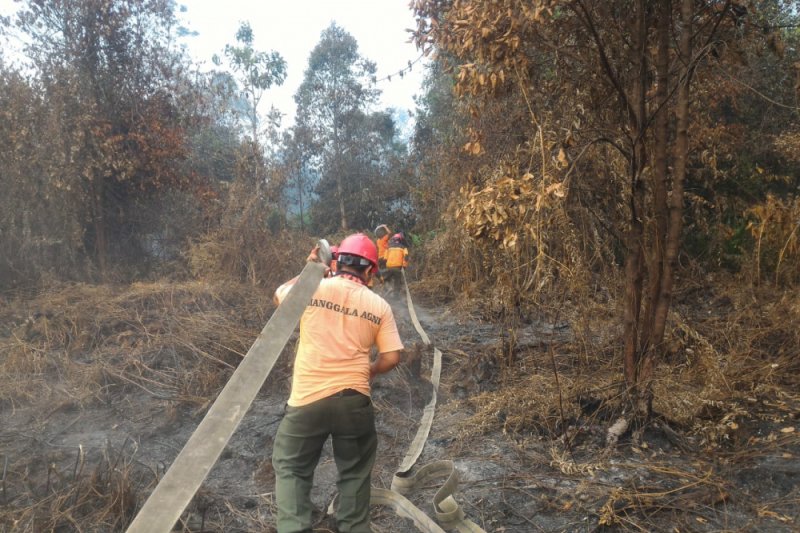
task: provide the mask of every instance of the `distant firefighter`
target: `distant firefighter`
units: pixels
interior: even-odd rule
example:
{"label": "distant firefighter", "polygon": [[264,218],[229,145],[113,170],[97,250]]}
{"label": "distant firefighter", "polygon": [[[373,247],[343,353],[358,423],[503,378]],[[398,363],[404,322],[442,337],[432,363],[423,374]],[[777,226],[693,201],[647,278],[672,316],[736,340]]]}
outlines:
{"label": "distant firefighter", "polygon": [[409,254],[404,234],[401,232],[393,235],[389,240],[386,255],[386,273],[384,277],[386,283],[392,283],[391,290],[399,295],[402,288],[403,269],[408,268],[408,258]]}
{"label": "distant firefighter", "polygon": [[374,233],[376,236],[376,244],[378,252],[378,267],[379,269],[377,274],[380,281],[384,282],[384,275],[386,267],[386,255],[389,243],[391,231],[387,225],[381,224],[375,228]]}
{"label": "distant firefighter", "polygon": [[334,245],[330,246],[331,254],[332,258],[330,264],[330,274],[331,276],[336,274],[337,268],[338,250],[338,246]]}

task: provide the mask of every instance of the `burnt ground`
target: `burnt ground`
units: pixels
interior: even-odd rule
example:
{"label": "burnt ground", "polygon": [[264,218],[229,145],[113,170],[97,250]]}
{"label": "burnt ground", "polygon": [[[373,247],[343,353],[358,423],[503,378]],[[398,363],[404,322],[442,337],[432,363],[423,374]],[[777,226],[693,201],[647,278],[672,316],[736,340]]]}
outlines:
{"label": "burnt ground", "polygon": [[[800,531],[800,448],[797,394],[776,387],[745,390],[734,398],[707,401],[692,423],[659,414],[643,428],[626,431],[614,445],[606,442],[607,429],[621,415],[605,397],[575,394],[583,382],[597,385],[591,391],[608,390],[602,370],[587,371],[574,350],[575,333],[568,322],[522,324],[511,337],[506,329],[444,305],[416,302],[419,318],[434,344],[443,351],[442,381],[434,424],[418,465],[444,458],[455,462],[461,482],[456,497],[468,517],[488,532],[652,531],[657,532]],[[118,299],[120,307],[138,310],[118,317],[112,309],[94,309],[93,323],[81,322],[73,300],[65,296],[50,308],[34,301],[22,312],[20,302],[10,302],[2,312],[5,323],[0,329],[2,411],[0,415],[0,531],[123,531],[201,419],[248,342],[235,349],[227,345],[228,360],[208,347],[225,342],[217,326],[205,328],[203,341],[185,341],[177,321],[167,322],[162,315],[178,308],[199,316],[243,322],[243,330],[231,334],[253,337],[271,310],[263,297],[243,321],[233,296],[195,288],[179,290],[162,288],[129,296],[119,291],[92,297]],[[190,532],[274,531],[273,474],[270,463],[271,444],[289,391],[291,348],[287,348],[224,453],[174,530]],[[431,350],[420,343],[401,301],[392,300],[409,352],[421,356],[421,376],[409,361],[376,381],[373,392],[380,442],[372,484],[387,488],[416,431],[423,407],[430,397]],[[318,467],[312,499],[319,510],[315,531],[332,531],[332,523],[323,512],[335,493],[336,471],[328,445]],[[384,507],[373,508],[374,531],[415,532],[414,526]],[[429,483],[408,498],[430,514],[436,483]],[[184,353],[204,354],[188,365],[177,359]],[[157,342],[168,334],[182,341],[168,345]],[[187,319],[185,330],[195,332],[197,323]],[[80,341],[83,331],[91,331],[92,342]]]}

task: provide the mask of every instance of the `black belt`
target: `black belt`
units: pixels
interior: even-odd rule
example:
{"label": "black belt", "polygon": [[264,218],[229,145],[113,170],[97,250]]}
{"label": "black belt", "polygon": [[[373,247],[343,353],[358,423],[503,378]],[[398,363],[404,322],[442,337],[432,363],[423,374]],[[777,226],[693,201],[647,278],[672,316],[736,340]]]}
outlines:
{"label": "black belt", "polygon": [[347,396],[362,395],[362,393],[354,389],[347,388],[331,395],[331,397],[342,397]]}

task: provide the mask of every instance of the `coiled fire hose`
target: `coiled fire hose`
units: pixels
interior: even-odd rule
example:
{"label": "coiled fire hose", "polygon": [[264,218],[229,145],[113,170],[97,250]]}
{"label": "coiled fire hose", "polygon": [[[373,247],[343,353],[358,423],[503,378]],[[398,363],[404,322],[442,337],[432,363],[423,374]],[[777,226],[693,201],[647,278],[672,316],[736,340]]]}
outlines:
{"label": "coiled fire hose", "polygon": [[[429,463],[421,467],[412,475],[411,472],[419,457],[430,432],[435,412],[442,364],[442,355],[440,350],[433,346],[434,357],[430,380],[432,387],[432,396],[424,408],[417,432],[404,458],[393,477],[390,490],[373,487],[371,501],[372,505],[384,505],[392,507],[398,515],[411,519],[420,531],[442,533],[447,529],[456,529],[463,533],[486,533],[483,529],[465,517],[464,513],[453,496],[458,487],[457,471],[451,460],[441,460]],[[433,508],[439,525],[402,495],[411,493],[431,478],[446,476],[446,480],[433,496]],[[408,311],[415,329],[426,346],[431,346],[430,340],[417,318],[404,270],[402,270]]]}

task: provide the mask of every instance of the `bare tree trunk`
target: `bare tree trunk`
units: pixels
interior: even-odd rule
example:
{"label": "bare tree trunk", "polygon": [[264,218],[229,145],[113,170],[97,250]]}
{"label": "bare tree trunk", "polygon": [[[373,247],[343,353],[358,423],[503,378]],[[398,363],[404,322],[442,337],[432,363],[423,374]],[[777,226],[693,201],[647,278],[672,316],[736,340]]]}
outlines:
{"label": "bare tree trunk", "polygon": [[641,287],[642,283],[641,268],[641,247],[636,245],[641,243],[641,227],[639,227],[639,236],[635,234],[634,228],[631,229],[627,242],[628,253],[625,264],[625,285],[623,318],[624,328],[624,353],[623,360],[625,381],[628,389],[634,389],[636,384],[638,351],[637,347],[639,316],[639,303],[641,299]]}
{"label": "bare tree trunk", "polygon": [[104,190],[102,178],[96,178],[91,181],[92,222],[94,231],[94,251],[96,263],[99,271],[101,280],[106,280],[107,274],[107,257],[108,253],[107,238],[107,231],[104,213]]}
{"label": "bare tree trunk", "polygon": [[669,204],[669,225],[666,243],[664,271],[661,289],[661,301],[656,310],[654,336],[659,339],[663,338],[667,316],[671,303],[674,273],[681,241],[684,187],[687,165],[689,142],[688,136],[690,93],[690,86],[694,64],[692,56],[692,32],[693,0],[682,0],[681,9],[681,20],[682,30],[679,47],[683,68],[677,95],[676,110],[676,137],[674,149],[674,166],[672,184],[672,193]]}
{"label": "bare tree trunk", "polygon": [[348,231],[348,224],[346,210],[344,200],[344,194],[342,182],[343,176],[337,171],[336,181],[337,187],[337,191],[339,198],[340,223],[341,230]]}
{"label": "bare tree trunk", "polygon": [[644,353],[648,353],[659,341],[653,338],[653,329],[655,310],[659,305],[663,271],[664,251],[667,228],[667,202],[669,127],[669,107],[668,102],[670,29],[671,25],[671,0],[660,0],[656,19],[657,29],[656,84],[653,109],[655,113],[654,129],[653,188],[653,206],[655,223],[648,261],[649,268],[648,289],[645,308],[642,336]]}
{"label": "bare tree trunk", "polygon": [[248,92],[253,106],[248,109],[248,113],[250,120],[251,131],[253,138],[253,142],[258,145],[259,141],[258,131],[259,125],[258,108],[257,110],[258,101],[255,88],[251,86],[251,88]]}
{"label": "bare tree trunk", "polygon": [[298,195],[299,204],[300,222],[300,226],[301,232],[305,232],[304,223],[304,213],[303,190],[303,180],[302,173],[303,167],[302,163],[298,163],[297,173]]}
{"label": "bare tree trunk", "polygon": [[646,4],[645,0],[637,0],[633,36],[632,61],[639,67],[632,82],[631,100],[629,121],[633,147],[630,166],[631,189],[630,210],[630,226],[627,239],[627,255],[625,268],[626,282],[624,305],[624,376],[629,390],[635,395],[637,384],[637,370],[640,351],[640,338],[641,308],[644,262],[644,204],[645,192],[642,175],[646,160],[645,137],[645,90],[647,75],[647,37]]}
{"label": "bare tree trunk", "polygon": [[333,134],[334,140],[334,169],[340,216],[340,229],[347,232],[348,228],[347,214],[345,206],[342,169],[342,152],[340,149],[340,145],[338,125],[339,121],[339,113],[334,111],[334,130]]}

